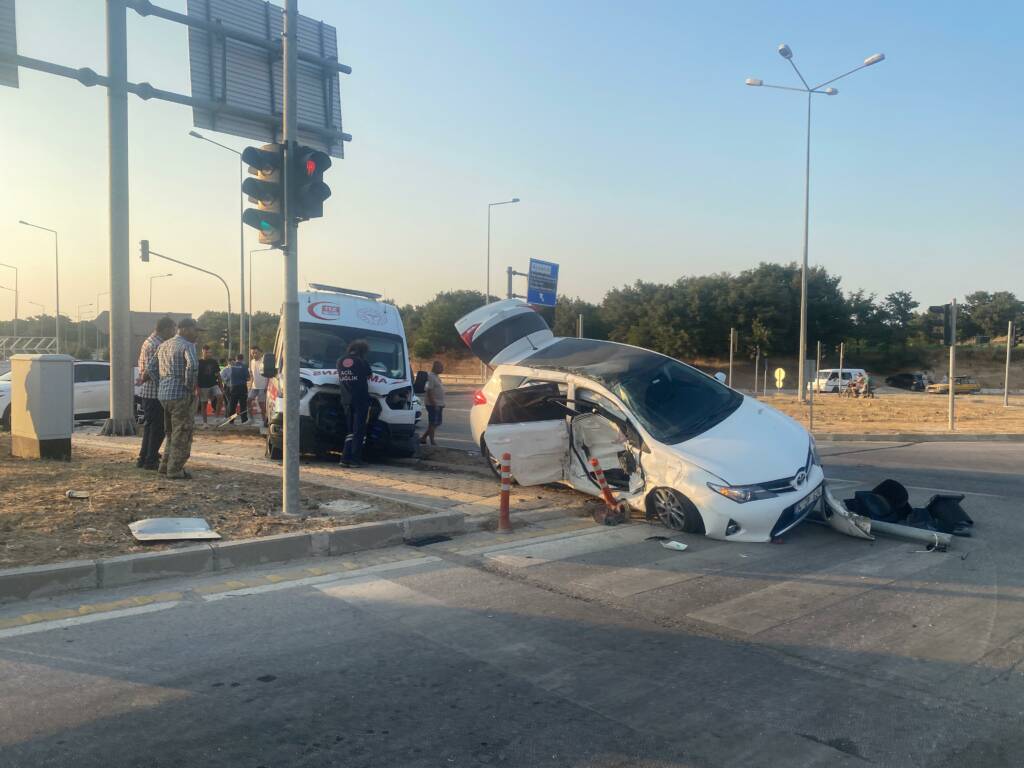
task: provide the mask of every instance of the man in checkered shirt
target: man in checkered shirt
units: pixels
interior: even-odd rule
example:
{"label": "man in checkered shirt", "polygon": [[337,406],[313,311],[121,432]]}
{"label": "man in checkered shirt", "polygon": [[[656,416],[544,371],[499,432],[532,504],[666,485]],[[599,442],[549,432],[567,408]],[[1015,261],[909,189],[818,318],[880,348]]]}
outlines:
{"label": "man in checkered shirt", "polygon": [[137,364],[139,377],[136,383],[141,384],[140,396],[144,421],[142,442],[136,464],[137,467],[148,470],[158,470],[160,458],[160,449],[165,437],[163,409],[158,398],[158,382],[144,377],[150,360],[155,357],[158,347],[175,333],[175,322],[169,317],[165,316],[158,320],[155,331],[143,342]]}
{"label": "man in checkered shirt", "polygon": [[167,446],[157,471],[171,479],[188,479],[192,476],[183,468],[190,455],[194,425],[198,363],[195,344],[201,330],[194,319],[186,318],[179,321],[177,335],[161,344],[147,365],[146,372],[149,380],[158,381],[158,398],[164,410],[164,426],[167,437]]}

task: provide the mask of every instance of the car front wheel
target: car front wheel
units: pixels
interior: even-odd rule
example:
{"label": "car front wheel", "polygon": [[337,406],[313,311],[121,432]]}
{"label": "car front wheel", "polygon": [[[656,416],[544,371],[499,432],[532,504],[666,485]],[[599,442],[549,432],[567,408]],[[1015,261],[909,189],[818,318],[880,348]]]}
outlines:
{"label": "car front wheel", "polygon": [[690,500],[674,489],[668,488],[657,488],[650,493],[648,500],[649,509],[668,529],[689,533],[701,534],[705,533],[703,521],[696,507]]}

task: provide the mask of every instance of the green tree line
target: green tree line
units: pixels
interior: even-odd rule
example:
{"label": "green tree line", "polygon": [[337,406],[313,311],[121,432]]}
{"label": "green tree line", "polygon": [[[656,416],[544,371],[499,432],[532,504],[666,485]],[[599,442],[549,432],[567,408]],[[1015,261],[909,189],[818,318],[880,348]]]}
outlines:
{"label": "green tree line", "polygon": [[[583,336],[638,345],[684,359],[727,357],[730,327],[738,332],[740,354],[753,354],[756,349],[769,356],[794,355],[799,338],[800,269],[796,264],[763,263],[742,272],[682,277],[672,283],[638,282],[609,290],[598,303],[560,296],[553,311],[544,310],[555,335],[575,336],[579,315],[583,317]],[[930,313],[906,290],[896,290],[882,296],[860,290],[843,291],[840,277],[819,266],[808,271],[808,336],[811,349],[818,340],[831,349],[844,341],[851,350],[897,357],[911,349],[941,344],[941,316]],[[421,358],[465,349],[453,327],[455,320],[483,303],[483,294],[476,291],[444,291],[422,305],[401,307],[413,355]],[[1008,291],[978,291],[965,295],[958,316],[958,337],[961,341],[978,336],[1004,336],[1008,320],[1024,321],[1024,303]]]}

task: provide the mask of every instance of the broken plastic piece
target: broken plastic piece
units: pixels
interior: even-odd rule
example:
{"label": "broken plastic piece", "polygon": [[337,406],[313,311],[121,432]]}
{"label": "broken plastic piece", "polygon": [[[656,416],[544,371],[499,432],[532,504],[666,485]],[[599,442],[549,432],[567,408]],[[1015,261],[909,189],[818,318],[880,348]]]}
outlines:
{"label": "broken plastic piece", "polygon": [[826,523],[835,530],[849,536],[870,540],[875,540],[871,534],[873,521],[869,518],[849,511],[842,502],[836,499],[826,482],[824,496],[825,502],[821,511]]}
{"label": "broken plastic piece", "polygon": [[672,540],[661,542],[661,546],[667,549],[678,551],[684,551],[688,548],[686,544],[678,541]]}
{"label": "broken plastic piece", "polygon": [[85,491],[67,490],[65,495],[69,499],[90,499],[90,493]]}
{"label": "broken plastic piece", "polygon": [[137,541],[168,541],[220,539],[222,537],[210,528],[206,520],[201,518],[164,518],[145,519],[130,523],[129,528]]}

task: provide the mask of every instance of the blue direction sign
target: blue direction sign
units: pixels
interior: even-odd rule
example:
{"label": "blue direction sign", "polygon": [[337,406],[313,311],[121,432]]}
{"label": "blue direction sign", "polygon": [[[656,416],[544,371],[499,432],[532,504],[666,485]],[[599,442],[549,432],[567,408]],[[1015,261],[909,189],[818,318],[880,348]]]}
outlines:
{"label": "blue direction sign", "polygon": [[527,301],[533,305],[554,307],[556,303],[559,264],[553,263],[531,258],[529,262]]}

